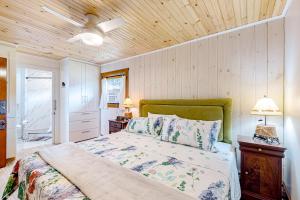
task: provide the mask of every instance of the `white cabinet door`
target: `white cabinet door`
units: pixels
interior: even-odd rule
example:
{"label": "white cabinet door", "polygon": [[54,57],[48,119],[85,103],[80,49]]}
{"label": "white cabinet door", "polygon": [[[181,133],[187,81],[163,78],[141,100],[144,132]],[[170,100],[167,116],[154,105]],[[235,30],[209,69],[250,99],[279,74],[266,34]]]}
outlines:
{"label": "white cabinet door", "polygon": [[98,67],[92,65],[86,64],[85,67],[85,90],[85,102],[86,106],[85,107],[85,111],[89,112],[94,111],[98,111],[99,109],[99,83],[100,85],[99,81],[100,71]]}
{"label": "white cabinet door", "polygon": [[79,62],[73,61],[69,61],[68,65],[69,73],[69,112],[80,112],[84,111],[84,102],[83,93],[85,93],[85,89],[84,85],[83,78],[85,74],[83,64]]}

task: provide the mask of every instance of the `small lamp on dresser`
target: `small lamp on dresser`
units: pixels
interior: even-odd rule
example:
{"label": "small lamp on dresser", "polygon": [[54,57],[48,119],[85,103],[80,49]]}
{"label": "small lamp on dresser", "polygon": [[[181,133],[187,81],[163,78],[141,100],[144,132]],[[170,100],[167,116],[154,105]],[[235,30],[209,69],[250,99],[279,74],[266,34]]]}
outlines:
{"label": "small lamp on dresser", "polygon": [[264,116],[264,124],[259,124],[256,126],[256,130],[253,138],[256,139],[261,140],[269,144],[275,144],[273,143],[279,144],[279,140],[276,131],[276,126],[267,124],[267,116],[271,116],[282,115],[278,107],[272,99],[265,96],[265,97],[258,100],[253,108],[251,112],[252,115],[259,115]]}
{"label": "small lamp on dresser", "polygon": [[133,106],[133,103],[131,99],[130,98],[126,98],[124,101],[123,105],[122,103],[122,108],[123,106],[126,110],[126,112],[124,114],[125,117],[129,119],[133,118],[132,117],[132,112],[130,112],[130,108],[134,107]]}

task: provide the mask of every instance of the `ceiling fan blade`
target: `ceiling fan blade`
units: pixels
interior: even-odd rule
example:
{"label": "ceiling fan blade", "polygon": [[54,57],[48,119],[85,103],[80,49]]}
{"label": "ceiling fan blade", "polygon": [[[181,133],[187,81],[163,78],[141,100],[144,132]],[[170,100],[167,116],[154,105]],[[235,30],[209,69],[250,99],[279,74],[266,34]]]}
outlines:
{"label": "ceiling fan blade", "polygon": [[102,22],[96,25],[105,33],[106,32],[107,32],[111,31],[120,27],[124,25],[125,24],[125,20],[123,18],[119,17],[113,19],[108,21]]}
{"label": "ceiling fan blade", "polygon": [[76,35],[73,37],[67,40],[67,42],[73,43],[78,41],[81,40],[80,34],[79,34],[77,35]]}
{"label": "ceiling fan blade", "polygon": [[53,10],[46,6],[42,6],[42,10],[43,9],[47,12],[52,14],[61,19],[74,25],[78,27],[82,27],[85,26],[81,24],[61,14]]}

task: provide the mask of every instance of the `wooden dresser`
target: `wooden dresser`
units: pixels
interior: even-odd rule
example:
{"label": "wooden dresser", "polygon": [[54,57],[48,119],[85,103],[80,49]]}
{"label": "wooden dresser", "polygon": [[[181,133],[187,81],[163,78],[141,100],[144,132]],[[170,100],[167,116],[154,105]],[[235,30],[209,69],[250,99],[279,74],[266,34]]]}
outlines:
{"label": "wooden dresser", "polygon": [[242,200],[282,200],[282,160],[284,157],[284,153],[286,149],[281,145],[269,145],[259,141],[254,141],[251,137],[239,136],[238,138],[238,142],[240,146],[241,156],[241,178]]}
{"label": "wooden dresser", "polygon": [[126,128],[128,121],[113,120],[109,120],[109,134],[121,131],[121,130]]}

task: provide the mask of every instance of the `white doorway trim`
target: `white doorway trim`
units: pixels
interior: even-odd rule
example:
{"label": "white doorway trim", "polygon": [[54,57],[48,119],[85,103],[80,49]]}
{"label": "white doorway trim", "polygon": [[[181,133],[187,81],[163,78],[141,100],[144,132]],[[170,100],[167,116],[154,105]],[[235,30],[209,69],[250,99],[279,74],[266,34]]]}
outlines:
{"label": "white doorway trim", "polygon": [[19,68],[34,69],[39,70],[48,71],[52,72],[52,120],[53,118],[52,123],[53,131],[52,136],[53,134],[53,141],[52,139],[53,144],[57,144],[60,143],[59,124],[59,110],[60,106],[59,97],[59,92],[60,80],[59,75],[60,71],[59,68],[53,67],[48,67],[38,66],[27,64],[21,64],[16,67]]}

